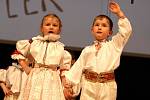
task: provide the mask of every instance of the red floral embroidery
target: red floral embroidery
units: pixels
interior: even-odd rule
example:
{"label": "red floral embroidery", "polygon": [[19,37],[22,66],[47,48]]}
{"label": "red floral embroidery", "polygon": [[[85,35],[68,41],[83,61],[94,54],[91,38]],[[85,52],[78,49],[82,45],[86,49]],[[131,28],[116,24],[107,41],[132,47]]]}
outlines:
{"label": "red floral embroidery", "polygon": [[29,39],[29,40],[30,45],[33,41],[32,39]]}
{"label": "red floral embroidery", "polygon": [[15,51],[11,54],[13,55],[14,54],[23,54],[19,51],[17,50],[13,50]]}

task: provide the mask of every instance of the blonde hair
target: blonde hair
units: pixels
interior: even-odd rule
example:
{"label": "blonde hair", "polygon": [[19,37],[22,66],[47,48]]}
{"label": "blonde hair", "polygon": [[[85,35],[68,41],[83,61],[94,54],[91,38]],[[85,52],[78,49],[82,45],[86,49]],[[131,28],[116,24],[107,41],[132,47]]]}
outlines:
{"label": "blonde hair", "polygon": [[52,13],[45,15],[42,20],[41,25],[42,28],[43,23],[45,19],[45,18],[50,17],[58,19],[59,23],[59,28],[63,27],[62,26],[62,23],[60,19],[56,14]]}

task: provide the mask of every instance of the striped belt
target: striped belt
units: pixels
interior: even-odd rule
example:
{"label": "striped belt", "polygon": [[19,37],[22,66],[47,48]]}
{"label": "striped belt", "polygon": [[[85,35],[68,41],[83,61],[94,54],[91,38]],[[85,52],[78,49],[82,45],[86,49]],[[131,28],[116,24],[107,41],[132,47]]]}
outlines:
{"label": "striped belt", "polygon": [[59,69],[59,65],[52,65],[54,64],[48,65],[37,63],[36,62],[34,68],[44,68],[51,69],[53,71],[57,71]]}
{"label": "striped belt", "polygon": [[84,75],[86,80],[93,82],[96,82],[103,83],[115,80],[115,77],[114,72],[105,72],[99,73],[99,74],[93,71],[87,69],[86,68],[83,72]]}

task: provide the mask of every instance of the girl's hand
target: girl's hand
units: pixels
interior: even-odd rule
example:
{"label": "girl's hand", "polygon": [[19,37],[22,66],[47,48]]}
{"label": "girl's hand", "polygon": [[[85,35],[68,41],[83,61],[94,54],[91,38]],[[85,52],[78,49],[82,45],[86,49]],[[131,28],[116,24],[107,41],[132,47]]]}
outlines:
{"label": "girl's hand", "polygon": [[72,88],[64,88],[63,93],[64,91],[64,95],[66,99],[67,100],[71,100],[73,97],[73,92]]}
{"label": "girl's hand", "polygon": [[9,96],[13,94],[13,93],[10,89],[6,88],[4,91],[4,94],[7,96]]}
{"label": "girl's hand", "polygon": [[25,59],[19,59],[18,61],[20,65],[26,73],[28,75],[30,72],[32,68],[30,67],[29,66],[28,60],[27,62]]}
{"label": "girl's hand", "polygon": [[24,59],[19,59],[19,61],[18,61],[21,66],[23,67],[28,65],[27,61]]}
{"label": "girl's hand", "polygon": [[73,89],[71,83],[64,77],[66,76],[61,76],[61,81],[64,88],[63,93],[64,91],[64,95],[66,99],[67,100],[71,100],[71,99],[73,96]]}
{"label": "girl's hand", "polygon": [[6,83],[0,83],[1,88],[2,86],[3,91],[6,96],[12,95],[14,93],[9,89],[11,88],[9,88],[4,84]]}

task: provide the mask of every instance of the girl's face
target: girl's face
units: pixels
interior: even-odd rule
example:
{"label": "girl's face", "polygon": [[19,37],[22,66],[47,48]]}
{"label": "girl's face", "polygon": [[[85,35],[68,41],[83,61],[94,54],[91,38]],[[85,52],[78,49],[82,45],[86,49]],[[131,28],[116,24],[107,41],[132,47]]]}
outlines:
{"label": "girl's face", "polygon": [[94,23],[91,30],[93,35],[94,36],[96,40],[100,41],[105,40],[112,34],[112,31],[110,29],[110,25],[107,19],[105,18],[101,18],[103,19],[97,19]]}
{"label": "girl's face", "polygon": [[61,29],[60,28],[60,24],[59,20],[55,17],[47,16],[49,17],[44,18],[43,25],[41,26],[41,30],[44,36],[50,34],[56,34],[56,35],[60,34]]}

